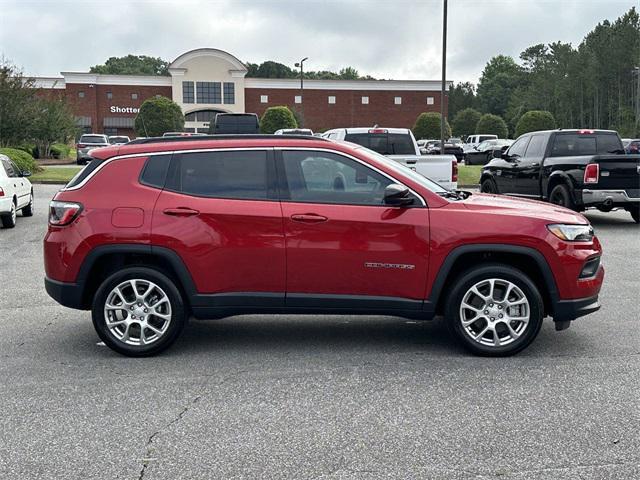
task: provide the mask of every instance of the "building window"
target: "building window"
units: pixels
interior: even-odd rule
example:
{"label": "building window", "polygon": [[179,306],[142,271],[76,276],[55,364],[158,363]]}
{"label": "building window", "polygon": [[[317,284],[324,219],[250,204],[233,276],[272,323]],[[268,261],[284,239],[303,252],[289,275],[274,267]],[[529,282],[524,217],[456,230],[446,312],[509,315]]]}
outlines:
{"label": "building window", "polygon": [[369,104],[369,97],[367,96],[362,96],[361,99],[361,103],[364,104]]}
{"label": "building window", "polygon": [[336,102],[336,97],[334,96],[328,96],[328,103],[331,104],[335,104]]}
{"label": "building window", "polygon": [[402,97],[396,97],[398,96],[394,97],[394,104],[397,105],[401,105],[402,103]]}
{"label": "building window", "polygon": [[299,104],[303,103],[302,102],[302,96],[298,95],[297,94],[294,98],[294,103]]}
{"label": "building window", "polygon": [[113,136],[117,135],[118,131],[116,127],[105,127],[103,133],[108,136]]}
{"label": "building window", "polygon": [[78,97],[81,98],[85,98],[85,92],[83,91],[79,91],[78,93]]}
{"label": "building window", "polygon": [[260,98],[260,103],[268,103],[268,95],[261,95]]}
{"label": "building window", "polygon": [[138,93],[132,93],[131,95],[131,99],[133,100],[137,100],[138,98]]}
{"label": "building window", "polygon": [[232,82],[224,82],[223,88],[224,88],[223,92],[224,96],[224,103],[227,104],[234,104],[235,102],[235,84]]}
{"label": "building window", "polygon": [[110,92],[106,92],[106,96],[108,100],[110,100],[114,97],[113,96],[112,92],[108,91]]}
{"label": "building window", "polygon": [[195,103],[194,92],[194,82],[190,81],[183,81],[182,83],[183,97],[183,103]]}
{"label": "building window", "polygon": [[206,104],[222,104],[221,91],[221,82],[196,82],[196,97],[197,103]]}
{"label": "building window", "polygon": [[427,97],[427,105],[434,105],[434,97]]}

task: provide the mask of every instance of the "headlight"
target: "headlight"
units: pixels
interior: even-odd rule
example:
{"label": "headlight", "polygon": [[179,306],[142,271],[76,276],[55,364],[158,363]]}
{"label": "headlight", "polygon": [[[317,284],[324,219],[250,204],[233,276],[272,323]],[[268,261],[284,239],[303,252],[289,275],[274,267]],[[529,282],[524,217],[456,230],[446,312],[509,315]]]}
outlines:
{"label": "headlight", "polygon": [[593,228],[589,225],[578,225],[556,224],[552,224],[547,226],[550,232],[560,239],[567,241],[591,241],[594,236]]}

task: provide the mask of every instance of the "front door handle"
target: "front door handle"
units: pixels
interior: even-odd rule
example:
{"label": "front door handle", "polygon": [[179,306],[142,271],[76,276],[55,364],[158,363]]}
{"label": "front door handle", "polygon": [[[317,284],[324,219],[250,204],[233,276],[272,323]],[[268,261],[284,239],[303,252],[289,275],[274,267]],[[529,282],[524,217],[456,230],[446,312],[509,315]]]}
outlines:
{"label": "front door handle", "polygon": [[197,210],[185,207],[178,207],[174,208],[163,209],[163,213],[171,216],[186,217],[198,215],[200,212]]}
{"label": "front door handle", "polygon": [[319,223],[327,221],[329,219],[326,217],[321,215],[310,213],[304,214],[295,214],[291,215],[290,219],[297,222],[308,223]]}

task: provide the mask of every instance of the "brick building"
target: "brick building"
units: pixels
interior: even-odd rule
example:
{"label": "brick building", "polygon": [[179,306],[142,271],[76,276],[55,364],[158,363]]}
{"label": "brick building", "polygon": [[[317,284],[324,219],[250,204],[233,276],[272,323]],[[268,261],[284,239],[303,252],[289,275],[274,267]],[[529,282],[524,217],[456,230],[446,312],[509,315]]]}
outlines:
{"label": "brick building", "polygon": [[83,131],[88,132],[134,136],[134,119],[143,101],[157,95],[169,97],[181,106],[186,118],[185,131],[206,132],[210,120],[217,112],[253,112],[260,115],[270,106],[287,105],[303,119],[305,127],[317,130],[341,127],[377,125],[391,127],[411,127],[420,113],[427,111],[440,111],[440,81],[364,80],[305,80],[301,91],[299,79],[279,79],[245,78],[247,70],[243,63],[229,53],[215,49],[203,48],[184,53],[171,63],[168,76],[105,75],[88,73],[62,72],[60,78],[42,77],[36,79],[36,86],[46,93],[64,96],[71,106]]}

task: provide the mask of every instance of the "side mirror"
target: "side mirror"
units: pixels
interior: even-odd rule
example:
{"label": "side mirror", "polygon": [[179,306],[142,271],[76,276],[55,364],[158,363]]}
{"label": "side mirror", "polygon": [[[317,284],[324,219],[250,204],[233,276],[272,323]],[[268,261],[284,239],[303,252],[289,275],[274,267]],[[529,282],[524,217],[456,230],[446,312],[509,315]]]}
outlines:
{"label": "side mirror", "polygon": [[492,158],[503,158],[503,154],[502,150],[493,150],[492,153]]}
{"label": "side mirror", "polygon": [[21,173],[21,176],[24,177],[29,177],[33,174],[31,172],[27,170],[23,170]]}
{"label": "side mirror", "polygon": [[410,195],[409,189],[403,185],[395,184],[390,184],[385,188],[384,195],[384,204],[392,206],[407,206],[413,204],[414,200]]}

